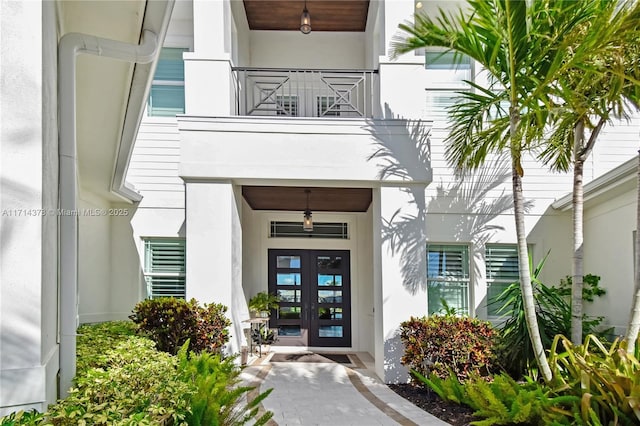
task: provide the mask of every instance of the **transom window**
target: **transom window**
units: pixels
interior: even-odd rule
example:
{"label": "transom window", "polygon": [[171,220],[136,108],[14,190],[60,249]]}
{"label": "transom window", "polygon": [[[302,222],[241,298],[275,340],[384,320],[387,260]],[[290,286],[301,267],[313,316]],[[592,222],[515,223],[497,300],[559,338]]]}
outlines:
{"label": "transom window", "polygon": [[446,301],[448,306],[456,309],[456,312],[464,314],[469,312],[469,250],[467,245],[442,245],[428,244],[427,249],[427,264],[428,310],[429,314],[439,313],[444,308],[442,301]]}
{"label": "transom window", "polygon": [[184,68],[183,53],[188,49],[180,48],[162,48],[156,69],[150,92],[148,103],[147,112],[149,116],[174,116],[185,112],[184,81]]}
{"label": "transom window", "polygon": [[185,255],[185,240],[178,238],[150,238],[144,240],[145,248],[145,255],[144,274],[147,286],[147,297],[151,298],[168,297],[172,297],[185,298],[186,294],[185,281],[186,274]]}
{"label": "transom window", "polygon": [[501,294],[510,284],[519,281],[519,267],[517,245],[487,244],[485,255],[487,290],[487,310],[488,316],[496,317],[500,315],[499,311],[502,306],[494,302],[495,298]]}
{"label": "transom window", "polygon": [[315,222],[313,225],[313,231],[304,231],[302,222],[271,221],[270,226],[270,238],[317,238],[340,239],[349,239],[349,234],[348,223],[338,222]]}

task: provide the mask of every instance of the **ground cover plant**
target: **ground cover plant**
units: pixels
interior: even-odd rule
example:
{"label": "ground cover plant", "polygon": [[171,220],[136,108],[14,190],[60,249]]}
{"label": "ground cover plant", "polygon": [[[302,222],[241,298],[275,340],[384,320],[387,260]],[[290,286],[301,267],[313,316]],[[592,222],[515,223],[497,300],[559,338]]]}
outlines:
{"label": "ground cover plant", "polygon": [[187,350],[189,343],[185,342],[178,357],[156,350],[154,342],[147,337],[136,335],[136,325],[130,322],[109,322],[101,324],[81,326],[78,331],[77,361],[77,375],[68,397],[51,406],[46,413],[19,412],[0,419],[0,425],[195,425],[243,425],[249,422],[258,425],[266,423],[273,413],[268,412],[259,417],[257,407],[270,391],[265,392],[253,399],[247,399],[247,393],[254,388],[238,385],[240,370],[234,363],[233,357],[222,358],[220,354],[213,354],[203,351],[199,354]]}

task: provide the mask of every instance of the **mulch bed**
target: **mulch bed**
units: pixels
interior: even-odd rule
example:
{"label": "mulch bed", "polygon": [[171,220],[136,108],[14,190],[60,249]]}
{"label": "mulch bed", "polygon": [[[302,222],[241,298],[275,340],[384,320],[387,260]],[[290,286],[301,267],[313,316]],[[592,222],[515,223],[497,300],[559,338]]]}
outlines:
{"label": "mulch bed", "polygon": [[465,426],[469,425],[471,421],[475,420],[472,414],[473,410],[466,406],[444,401],[436,394],[424,388],[410,384],[389,384],[388,386],[395,392],[415,405],[444,421],[454,426]]}

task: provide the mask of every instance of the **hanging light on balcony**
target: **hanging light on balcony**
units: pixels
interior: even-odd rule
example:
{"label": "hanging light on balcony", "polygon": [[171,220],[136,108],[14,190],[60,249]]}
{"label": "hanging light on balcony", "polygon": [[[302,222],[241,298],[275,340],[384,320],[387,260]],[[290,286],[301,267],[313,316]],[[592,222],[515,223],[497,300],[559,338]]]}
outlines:
{"label": "hanging light on balcony", "polygon": [[307,189],[305,191],[307,198],[306,208],[304,212],[303,223],[303,230],[307,232],[312,232],[313,230],[313,224],[312,213],[309,208],[309,201],[310,193],[311,191]]}
{"label": "hanging light on balcony", "polygon": [[301,21],[300,30],[303,34],[309,34],[311,31],[311,18],[306,5],[306,0],[305,0],[304,7],[301,17]]}

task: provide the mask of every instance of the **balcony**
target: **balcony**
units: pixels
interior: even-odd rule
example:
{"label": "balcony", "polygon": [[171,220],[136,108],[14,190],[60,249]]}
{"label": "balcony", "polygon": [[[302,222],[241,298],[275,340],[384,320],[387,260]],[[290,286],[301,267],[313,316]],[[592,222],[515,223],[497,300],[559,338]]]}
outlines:
{"label": "balcony", "polygon": [[377,70],[330,70],[308,69],[246,68],[233,68],[236,85],[236,111],[238,115],[249,116],[294,117],[361,118],[374,118],[374,106],[378,97],[378,89]]}

